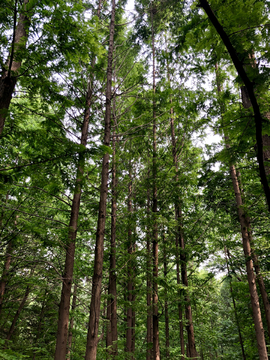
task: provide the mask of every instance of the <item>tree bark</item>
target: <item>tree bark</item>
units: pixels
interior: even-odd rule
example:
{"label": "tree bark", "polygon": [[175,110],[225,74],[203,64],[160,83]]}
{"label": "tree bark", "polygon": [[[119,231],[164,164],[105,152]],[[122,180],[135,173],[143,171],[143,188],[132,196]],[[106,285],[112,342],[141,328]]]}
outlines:
{"label": "tree bark", "polygon": [[167,275],[168,271],[167,266],[167,252],[166,245],[167,247],[165,233],[164,231],[163,238],[163,256],[164,274],[164,278],[166,282],[166,285],[164,290],[165,292],[165,339],[166,339],[165,344],[165,353],[166,359],[170,359],[170,353],[169,324],[168,302],[167,285]]}
{"label": "tree bark", "polygon": [[[256,280],[255,275],[253,269],[253,254],[251,249],[252,237],[250,222],[249,216],[248,218],[243,207],[243,203],[237,173],[234,165],[230,165],[230,173],[233,185],[235,196],[237,208],[238,216],[240,224],[242,237],[243,247],[245,257],[246,261],[246,267],[252,306],[253,317],[259,355],[260,360],[265,360],[268,358],[265,340],[260,307],[256,284]],[[216,63],[217,89],[219,95],[221,91],[221,84],[219,83],[218,72],[218,67]],[[227,149],[231,148],[230,147],[226,134],[224,133],[225,144]]]}
{"label": "tree bark", "polygon": [[[94,271],[92,283],[92,292],[88,330],[85,360],[95,360],[96,358],[98,341],[98,334],[100,310],[102,273],[103,267],[104,243],[104,239],[106,216],[106,207],[108,188],[109,154],[107,153],[103,155],[100,194],[99,209],[97,229],[96,240],[94,266]],[[112,86],[112,73],[113,53],[115,18],[115,0],[112,0],[112,6],[110,27],[109,46],[108,55],[107,76],[106,99],[105,123],[104,146],[110,146],[111,126],[111,108]]]}
{"label": "tree bark", "polygon": [[[41,312],[40,315],[37,329],[37,333],[35,341],[35,346],[38,346],[38,343],[41,333],[42,322],[43,320],[46,307],[46,300],[47,290],[46,288],[42,304]],[[32,360],[35,360],[36,358],[36,349],[33,350],[33,355]]]}
{"label": "tree bark", "polygon": [[151,13],[152,47],[153,71],[153,132],[153,203],[152,207],[153,219],[153,239],[152,243],[153,249],[153,310],[153,346],[154,360],[160,360],[159,337],[159,327],[158,304],[158,281],[157,283],[158,275],[158,225],[156,220],[156,216],[158,211],[157,202],[157,187],[156,183],[157,177],[157,151],[156,118],[156,110],[155,93],[156,89],[155,76],[155,37],[154,30],[153,17],[155,10],[154,8],[151,8]]}
{"label": "tree bark", "polygon": [[13,38],[12,45],[8,61],[6,67],[2,73],[0,80],[0,135],[2,134],[6,117],[15,87],[17,80],[17,76],[21,66],[21,60],[15,58],[18,51],[26,48],[26,44],[28,36],[28,31],[30,23],[30,20],[27,13],[28,12],[27,7],[29,0],[24,0],[18,22],[16,27],[17,15],[17,0],[15,4],[14,17],[14,21]]}
{"label": "tree bark", "polygon": [[133,346],[133,338],[134,334],[133,327],[133,290],[134,286],[133,281],[134,276],[133,255],[134,249],[132,229],[132,220],[131,218],[133,210],[132,205],[132,172],[131,167],[132,165],[130,160],[129,162],[129,174],[128,197],[128,215],[129,219],[128,226],[128,249],[129,259],[127,267],[128,282],[127,285],[127,300],[129,303],[127,310],[127,320],[126,343],[126,350],[129,355],[129,358],[132,360],[134,359]]}
{"label": "tree bark", "polygon": [[[181,270],[182,284],[186,286],[185,305],[185,314],[187,322],[186,326],[188,337],[188,341],[189,353],[192,358],[196,359],[198,355],[196,351],[194,330],[192,318],[192,312],[191,310],[190,299],[188,295],[188,283],[186,263],[185,246],[184,238],[182,228],[182,214],[180,202],[180,197],[175,204],[175,216],[177,223],[176,246],[176,256],[177,278],[177,284],[180,284],[180,268],[179,264],[181,261]],[[171,107],[171,116],[170,120],[171,128],[172,153],[174,165],[176,173],[176,184],[178,181],[178,162],[176,148],[176,143],[175,134],[173,113],[173,109]],[[182,312],[182,306],[179,300],[178,307],[179,321],[180,339],[182,359],[184,359],[185,351],[183,331]],[[180,252],[180,261],[179,258],[179,244],[181,249]],[[179,290],[179,299],[181,298],[181,294]]]}
{"label": "tree bark", "polygon": [[205,11],[209,19],[213,25],[220,36],[229,53],[232,60],[239,75],[244,83],[247,93],[253,108],[255,123],[256,131],[257,153],[257,160],[259,167],[260,177],[261,181],[264,191],[268,206],[268,210],[270,211],[270,190],[268,182],[264,165],[263,145],[262,130],[262,123],[263,121],[259,106],[255,95],[253,83],[249,79],[242,63],[238,57],[237,53],[230,41],[228,36],[219,22],[207,1],[208,0],[200,0],[199,4]]}
{"label": "tree bark", "polygon": [[[74,323],[74,312],[72,315],[70,320],[68,336],[68,343],[66,353],[66,359],[70,359],[71,350],[72,346],[73,331]],[[77,286],[78,285],[74,284],[73,291],[72,305],[72,309],[73,313],[75,310],[76,308],[77,292]]]}
{"label": "tree bark", "polygon": [[24,296],[16,313],[13,320],[9,330],[7,336],[6,340],[10,340],[11,337],[15,329],[15,326],[18,319],[22,310],[23,309],[29,295],[30,291],[30,287],[28,285],[27,287]]}
{"label": "tree bark", "polygon": [[5,257],[5,262],[0,284],[0,315],[1,317],[2,307],[3,302],[6,286],[6,285],[8,278],[8,274],[11,262],[12,254],[12,240],[10,240],[7,246]]}
{"label": "tree bark", "polygon": [[[116,227],[117,205],[117,196],[116,192],[117,182],[116,167],[115,148],[116,144],[115,130],[113,136],[113,141],[112,176],[112,193],[111,216],[111,237],[110,260],[110,268],[109,281],[108,296],[107,315],[108,323],[107,330],[106,345],[108,349],[108,353],[109,359],[114,359],[117,355],[117,300],[116,277]],[[116,125],[114,120],[114,126]],[[115,97],[114,102],[115,104]]]}
{"label": "tree bark", "polygon": [[[58,324],[55,355],[55,360],[66,360],[66,355],[67,339],[68,333],[69,317],[70,301],[75,253],[75,246],[77,231],[78,220],[80,205],[82,186],[82,182],[84,173],[85,157],[84,153],[87,143],[90,114],[90,108],[92,104],[92,78],[89,78],[86,98],[86,102],[82,127],[80,144],[84,146],[84,151],[79,153],[79,157],[75,187],[73,198],[69,225],[68,240],[66,246],[66,250],[65,267],[63,277],[61,297],[59,309]],[[101,0],[100,0],[97,12],[97,16],[100,17]],[[90,65],[95,66],[95,57]]]}
{"label": "tree bark", "polygon": [[230,172],[233,184],[237,206],[239,220],[241,227],[242,238],[243,244],[244,253],[246,260],[246,264],[247,274],[253,314],[257,343],[259,354],[260,360],[266,360],[268,359],[263,327],[260,308],[254,272],[253,271],[252,253],[251,251],[249,231],[250,231],[250,227],[249,220],[244,213],[242,200],[240,192],[239,185],[234,165],[230,165]]}
{"label": "tree bark", "polygon": [[[55,356],[55,360],[66,360],[67,335],[68,336],[69,317],[70,301],[72,282],[74,264],[75,248],[79,212],[80,206],[82,183],[84,171],[85,159],[84,152],[79,153],[79,161],[77,170],[77,174],[75,186],[75,191],[73,197],[69,226],[68,239],[66,246],[66,251],[65,266],[62,285],[61,299],[59,309],[58,325],[56,345]],[[87,142],[88,130],[90,114],[90,109],[92,98],[92,91],[89,83],[86,100],[86,108],[84,114],[81,137],[81,144],[85,149]]]}
{"label": "tree bark", "polygon": [[[147,226],[146,230],[147,252],[147,351],[146,360],[152,360],[153,358],[153,316],[152,309],[153,311],[152,300],[152,285],[151,276],[152,262],[150,238],[150,229],[149,231],[150,223],[150,192],[148,187],[147,192]],[[150,177],[149,171],[148,169],[148,181]]]}
{"label": "tree bark", "polygon": [[[238,331],[240,344],[243,358],[243,360],[246,360],[245,351],[244,352],[244,347],[241,330],[239,322],[239,320],[236,307],[235,299],[233,293],[232,282],[230,278],[230,290],[233,303],[233,306],[235,315],[235,319]],[[227,269],[228,277],[229,275],[229,266],[227,256],[227,250],[225,247],[225,256]]]}

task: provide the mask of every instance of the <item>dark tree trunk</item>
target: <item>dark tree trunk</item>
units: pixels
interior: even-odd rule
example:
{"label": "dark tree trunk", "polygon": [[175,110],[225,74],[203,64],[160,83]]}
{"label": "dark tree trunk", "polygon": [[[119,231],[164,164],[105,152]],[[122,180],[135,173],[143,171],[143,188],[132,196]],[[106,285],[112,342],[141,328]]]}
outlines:
{"label": "dark tree trunk", "polygon": [[[35,345],[37,348],[40,337],[42,325],[42,320],[43,322],[46,306],[46,301],[47,301],[46,297],[47,293],[47,289],[46,288],[45,292],[40,315],[37,329],[37,333],[35,341]],[[35,360],[36,358],[36,350],[33,350],[33,355],[32,360]]]}
{"label": "dark tree trunk", "polygon": [[[92,293],[90,311],[85,360],[95,360],[96,358],[98,341],[98,333],[100,312],[101,290],[104,248],[104,239],[106,216],[106,207],[108,188],[109,156],[107,152],[103,157],[102,166],[100,194],[99,209],[97,229],[96,240],[94,266],[94,272],[92,282]],[[110,28],[109,45],[108,56],[107,75],[106,98],[105,124],[104,145],[108,146],[110,145],[111,127],[111,109],[112,87],[112,73],[113,53],[115,18],[115,0],[112,0],[112,6]]]}
{"label": "dark tree trunk", "polygon": [[[82,182],[84,173],[85,157],[84,150],[79,155],[74,195],[73,196],[72,204],[69,227],[68,240],[66,246],[66,252],[65,267],[63,277],[62,289],[59,310],[58,325],[55,355],[55,360],[65,360],[66,358],[67,339],[68,335],[69,317],[70,301],[75,253],[75,246],[77,231],[78,220],[80,205],[82,186]],[[86,97],[86,102],[82,127],[80,144],[86,149],[90,116],[90,110],[92,103],[92,78],[89,78],[88,87]],[[101,0],[100,0],[97,15],[100,16]],[[92,62],[92,67],[95,67],[95,58]]]}
{"label": "dark tree trunk", "polygon": [[220,36],[229,53],[232,60],[238,73],[242,80],[245,86],[248,96],[253,108],[255,123],[256,131],[257,153],[257,159],[259,167],[260,177],[261,181],[264,191],[268,206],[270,212],[270,189],[268,183],[265,169],[264,164],[263,143],[262,132],[262,125],[263,121],[259,106],[255,95],[253,83],[249,79],[242,63],[238,57],[237,53],[230,41],[228,36],[219,22],[207,1],[208,0],[200,0],[200,5],[205,11],[209,19],[213,25]]}
{"label": "dark tree trunk", "polygon": [[[56,346],[55,356],[55,360],[66,360],[66,354],[69,320],[69,315],[70,301],[72,282],[74,264],[75,248],[75,244],[76,240],[78,219],[80,206],[82,181],[83,179],[85,159],[84,152],[79,154],[79,162],[77,170],[77,174],[75,187],[75,191],[73,197],[71,213],[70,218],[68,238],[66,249],[65,269],[64,270],[62,287],[61,298],[59,309],[58,326]],[[87,140],[92,94],[91,88],[89,85],[86,102],[86,109],[84,115],[81,138],[81,145],[86,146]]]}
{"label": "dark tree trunk", "polygon": [[126,343],[126,350],[129,355],[129,358],[132,360],[134,359],[133,346],[133,338],[134,334],[133,327],[133,302],[134,298],[133,293],[134,286],[133,281],[134,276],[133,255],[134,249],[132,229],[132,214],[133,210],[132,205],[132,172],[131,167],[132,165],[130,160],[129,162],[129,177],[130,179],[128,187],[128,215],[129,219],[128,224],[128,250],[129,258],[127,268],[128,283],[127,284],[127,299],[129,303],[127,310],[127,320]]}
{"label": "dark tree trunk", "polygon": [[[115,130],[113,136],[113,141],[112,176],[112,193],[111,216],[111,238],[110,261],[110,266],[109,283],[108,294],[107,317],[108,321],[106,343],[108,350],[109,359],[114,359],[117,355],[117,300],[116,277],[116,227],[117,205],[117,196],[116,192],[117,182],[116,168],[115,149],[116,144]],[[115,112],[113,117],[115,120]],[[114,122],[114,126],[116,126],[115,121]],[[115,98],[114,101],[115,104]]]}
{"label": "dark tree trunk", "polygon": [[[152,261],[150,238],[150,230],[149,232],[150,224],[150,192],[148,187],[147,192],[147,223],[146,234],[147,240],[146,238],[147,244],[147,353],[146,360],[152,360],[153,358],[153,316],[152,309],[153,311],[152,300],[152,284],[151,277]],[[149,170],[148,172],[148,181],[149,179]]]}
{"label": "dark tree trunk", "polygon": [[[249,217],[247,216],[243,207],[243,203],[238,179],[237,173],[234,165],[230,165],[230,173],[233,185],[235,196],[237,208],[238,216],[241,228],[242,240],[243,244],[243,248],[246,261],[246,267],[252,306],[253,317],[255,328],[258,349],[259,355],[260,360],[265,360],[268,358],[265,340],[260,307],[256,284],[256,280],[255,275],[253,269],[253,263],[252,259],[253,255],[251,249],[251,244],[252,236]],[[218,94],[221,92],[221,85],[219,82],[218,71],[218,67],[216,63],[217,88]],[[224,134],[225,143],[227,149],[231,147],[228,142],[228,137]]]}
{"label": "dark tree trunk", "polygon": [[151,11],[152,42],[153,73],[153,203],[152,207],[153,219],[153,239],[152,243],[153,247],[153,346],[154,360],[160,360],[159,337],[159,327],[158,304],[158,281],[157,283],[158,275],[158,226],[156,218],[156,215],[158,211],[157,200],[157,151],[156,118],[156,110],[155,93],[156,89],[155,78],[155,37],[154,30],[153,17],[155,10],[153,7],[150,11]]}
{"label": "dark tree trunk", "polygon": [[163,256],[164,274],[164,278],[166,282],[166,285],[164,290],[165,294],[165,336],[166,340],[165,345],[165,353],[166,359],[170,359],[170,350],[169,331],[169,322],[168,303],[167,285],[167,281],[166,280],[168,271],[167,266],[167,248],[165,233],[163,235]]}
{"label": "dark tree trunk", "polygon": [[262,321],[258,295],[256,286],[255,275],[253,269],[252,252],[251,252],[249,228],[250,225],[248,220],[244,213],[242,200],[240,192],[239,185],[235,168],[232,164],[230,167],[230,172],[233,184],[237,206],[239,221],[241,226],[241,230],[242,236],[244,253],[246,260],[246,265],[249,288],[251,299],[252,308],[257,342],[260,360],[266,360],[268,359],[266,346],[265,342],[264,331]]}
{"label": "dark tree trunk", "polygon": [[7,340],[11,340],[10,339],[15,329],[15,326],[18,319],[22,310],[23,309],[29,295],[30,291],[30,287],[28,285],[27,287],[24,296],[16,313],[13,320],[7,335]]}
{"label": "dark tree trunk", "polygon": [[29,15],[27,9],[27,5],[30,0],[24,0],[18,22],[16,27],[17,15],[17,0],[15,4],[14,17],[13,40],[12,45],[8,61],[5,69],[2,73],[0,80],[0,135],[2,134],[6,117],[15,87],[17,79],[17,74],[20,69],[21,65],[21,60],[16,58],[16,54],[18,50],[25,49],[28,36],[28,31],[30,23]]}
{"label": "dark tree trunk", "polygon": [[[245,351],[244,352],[244,347],[241,330],[239,322],[239,320],[236,307],[235,299],[233,293],[232,282],[230,278],[230,286],[231,298],[232,296],[234,310],[236,323],[238,331],[240,344],[243,358],[243,360],[246,360]],[[227,269],[228,275],[229,277],[229,266],[227,258],[227,250],[225,247],[225,256]]]}
{"label": "dark tree trunk", "polygon": [[0,286],[0,315],[1,317],[2,307],[3,302],[6,286],[6,285],[8,278],[8,274],[11,262],[12,252],[12,241],[9,241],[8,245],[6,250],[4,267],[1,279]]}
{"label": "dark tree trunk", "polygon": [[[74,312],[72,315],[70,320],[68,336],[68,342],[66,354],[66,359],[70,359],[71,350],[72,346],[73,331],[74,323]],[[77,286],[78,285],[74,284],[73,291],[72,305],[72,309],[73,313],[75,310],[76,308],[77,292]]]}

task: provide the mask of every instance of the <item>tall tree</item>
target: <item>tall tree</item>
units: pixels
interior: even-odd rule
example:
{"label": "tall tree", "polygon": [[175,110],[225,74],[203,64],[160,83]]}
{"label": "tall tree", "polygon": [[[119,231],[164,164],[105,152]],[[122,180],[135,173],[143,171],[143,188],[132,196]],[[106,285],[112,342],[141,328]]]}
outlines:
{"label": "tall tree", "polygon": [[[92,291],[88,329],[85,360],[95,360],[97,352],[98,340],[99,317],[100,313],[101,287],[103,266],[104,244],[104,237],[106,217],[106,209],[109,166],[109,153],[107,152],[103,155],[102,163],[101,182],[98,220],[96,238],[94,266],[94,272],[92,282]],[[106,97],[105,124],[103,145],[108,146],[110,145],[111,130],[111,110],[112,88],[113,58],[115,23],[115,11],[116,7],[115,0],[112,0],[112,5],[110,26],[108,55],[107,72]]]}

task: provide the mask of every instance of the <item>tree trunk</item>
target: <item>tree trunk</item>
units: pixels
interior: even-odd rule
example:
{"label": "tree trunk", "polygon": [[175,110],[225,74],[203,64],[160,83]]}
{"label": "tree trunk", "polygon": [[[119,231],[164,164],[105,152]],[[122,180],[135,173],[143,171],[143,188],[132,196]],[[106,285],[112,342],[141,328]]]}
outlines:
{"label": "tree trunk", "polygon": [[[79,160],[75,187],[75,191],[73,197],[69,226],[68,239],[66,247],[66,255],[62,286],[61,299],[59,309],[58,326],[55,355],[55,360],[66,360],[67,335],[68,336],[69,317],[70,301],[72,282],[74,264],[75,248],[75,244],[77,232],[77,228],[80,205],[82,183],[84,171],[85,157],[83,151],[79,155]],[[87,140],[90,111],[92,96],[92,91],[90,85],[88,88],[86,102],[86,109],[84,115],[81,138],[81,145],[86,146]]]}
{"label": "tree trunk", "polygon": [[[186,264],[185,246],[183,233],[182,228],[182,215],[180,203],[180,199],[177,200],[179,201],[175,203],[175,217],[178,224],[177,226],[176,243],[176,255],[177,277],[177,283],[180,284],[180,268],[179,263],[181,262],[181,270],[182,284],[186,286],[185,305],[185,314],[187,322],[186,329],[187,329],[188,339],[189,353],[192,358],[196,359],[198,356],[195,346],[195,340],[194,331],[190,301],[188,294],[188,282]],[[176,184],[178,181],[178,162],[176,150],[176,143],[174,125],[173,113],[173,109],[171,109],[171,117],[170,121],[171,125],[172,152],[176,175]],[[182,359],[184,359],[185,351],[183,332],[182,311],[182,307],[180,301],[179,301],[178,306],[179,319],[180,333],[180,338]],[[180,255],[180,262],[179,260],[179,242],[181,247]],[[179,290],[179,298],[180,300],[181,295]]]}
{"label": "tree trunk", "polygon": [[251,249],[250,242],[250,233],[249,235],[250,227],[249,220],[244,213],[242,200],[240,192],[239,185],[234,165],[230,165],[230,172],[233,184],[237,206],[239,220],[241,227],[242,238],[243,244],[244,253],[246,260],[247,278],[248,276],[249,289],[251,297],[251,301],[256,335],[257,342],[260,360],[266,360],[268,359],[266,346],[265,342],[264,331],[262,321],[258,295],[256,285],[255,276],[253,270],[253,266]]}
{"label": "tree trunk", "polygon": [[[101,288],[103,264],[104,246],[104,238],[106,215],[106,202],[107,202],[109,162],[109,154],[107,153],[103,155],[100,194],[99,209],[97,229],[96,240],[94,266],[94,272],[92,282],[92,292],[88,330],[85,360],[95,360],[97,351],[98,339],[99,318],[100,314]],[[107,76],[106,99],[105,123],[104,146],[110,146],[111,110],[112,77],[113,50],[115,19],[115,0],[112,0],[112,7],[110,27],[109,46],[108,55]]]}
{"label": "tree trunk", "polygon": [[[42,320],[43,320],[46,307],[46,300],[47,290],[46,288],[42,304],[41,312],[40,315],[37,329],[37,333],[35,341],[35,345],[36,347],[38,346],[38,342],[41,334],[41,330]],[[36,358],[36,349],[33,350],[33,355],[32,360],[35,360]]]}
{"label": "tree trunk", "polygon": [[0,286],[0,316],[1,316],[3,300],[5,292],[6,284],[6,283],[8,279],[8,274],[11,262],[12,246],[12,240],[9,242],[6,250],[4,267],[1,279]]}
{"label": "tree trunk", "polygon": [[[66,359],[70,360],[70,355],[72,346],[72,342],[74,322],[74,313],[73,313],[70,320],[68,336],[68,342],[66,354]],[[73,292],[72,307],[72,311],[74,312],[76,308],[77,292],[77,286],[78,285],[74,284]]]}
{"label": "tree trunk", "polygon": [[164,277],[166,284],[164,291],[165,291],[165,336],[166,340],[165,345],[165,353],[166,359],[170,359],[170,350],[169,331],[169,321],[168,304],[167,285],[167,275],[168,271],[167,266],[167,257],[166,240],[165,233],[164,231],[163,238],[163,253],[164,273]]}
{"label": "tree trunk", "polygon": [[[246,261],[246,267],[252,306],[253,317],[255,328],[258,349],[259,355],[260,360],[265,360],[268,358],[265,340],[260,307],[258,294],[257,291],[255,275],[253,270],[253,266],[251,246],[250,240],[252,240],[252,236],[249,217],[247,216],[243,207],[243,203],[237,175],[236,170],[234,165],[230,165],[230,173],[233,185],[235,196],[237,208],[238,216],[241,228],[242,240],[243,244],[243,248]],[[217,87],[218,95],[221,91],[221,84],[219,83],[218,72],[217,74],[218,67],[216,63]],[[224,134],[225,143],[227,150],[230,146],[228,142],[228,137]]]}
{"label": "tree trunk", "polygon": [[9,330],[7,336],[6,340],[10,340],[11,337],[15,329],[15,326],[17,321],[24,306],[26,302],[30,292],[30,288],[31,287],[27,286],[24,296],[16,313],[13,320]]}
{"label": "tree trunk", "polygon": [[265,169],[264,164],[263,145],[262,130],[262,125],[263,121],[259,106],[255,95],[253,83],[249,79],[243,65],[238,56],[236,51],[232,45],[228,36],[219,22],[207,1],[208,0],[200,0],[200,5],[205,11],[209,19],[212,23],[222,40],[228,51],[238,73],[242,80],[244,84],[253,109],[255,122],[256,131],[257,153],[257,161],[259,166],[259,170],[261,182],[263,187],[266,199],[268,205],[268,209],[270,212],[270,189],[268,183]]}
{"label": "tree trunk", "polygon": [[128,250],[129,258],[127,268],[128,283],[127,284],[127,300],[129,303],[127,310],[127,320],[126,343],[126,350],[129,355],[129,359],[133,360],[134,358],[132,350],[133,346],[133,328],[132,330],[133,322],[133,279],[134,275],[133,274],[134,270],[133,265],[133,255],[134,247],[133,243],[132,224],[132,220],[131,218],[133,210],[132,207],[132,172],[131,167],[132,165],[130,160],[129,162],[129,175],[130,181],[128,187],[128,215],[129,219],[128,224]]}
{"label": "tree trunk", "polygon": [[[233,305],[235,316],[236,323],[238,331],[240,344],[243,358],[243,360],[246,360],[246,358],[245,354],[243,341],[242,337],[241,330],[238,317],[235,300],[233,293],[233,291],[231,279],[230,280],[230,288],[231,296],[233,301]],[[227,258],[227,250],[225,247],[225,256],[227,269],[228,275],[229,277],[229,266]]]}
{"label": "tree trunk", "polygon": [[[71,211],[68,236],[68,240],[66,246],[66,252],[65,267],[63,277],[62,289],[59,310],[58,325],[55,355],[55,360],[66,360],[66,352],[68,331],[69,319],[70,300],[74,263],[75,249],[75,245],[77,232],[77,228],[81,197],[82,183],[84,173],[85,157],[84,152],[86,148],[90,116],[90,108],[92,104],[92,78],[89,78],[88,87],[86,97],[86,102],[82,127],[80,144],[84,146],[84,151],[79,153],[79,157],[75,187],[72,203],[72,207]],[[100,18],[101,0],[100,0],[97,15]],[[90,65],[95,66],[95,57]]]}
{"label": "tree trunk", "polygon": [[[152,258],[151,254],[150,237],[150,233],[149,229],[150,225],[150,192],[148,187],[147,192],[147,226],[146,230],[147,244],[147,353],[146,360],[152,360],[153,358],[153,316],[152,309],[153,311],[152,300],[152,286],[151,275],[152,263],[151,258]],[[149,179],[149,171],[148,169],[148,181]]]}
{"label": "tree trunk", "polygon": [[5,121],[16,83],[17,79],[18,72],[21,66],[21,60],[16,58],[16,54],[18,50],[25,49],[28,36],[28,31],[30,23],[30,20],[27,13],[28,12],[27,7],[29,0],[24,0],[18,22],[16,27],[17,15],[17,0],[15,4],[14,17],[13,40],[12,45],[8,61],[7,60],[6,69],[2,73],[0,80],[0,135],[2,134],[4,126]]}
{"label": "tree trunk", "polygon": [[159,337],[159,327],[158,304],[158,281],[157,283],[158,275],[158,226],[156,218],[156,215],[158,211],[157,204],[157,187],[156,183],[157,177],[157,160],[156,119],[156,111],[155,92],[156,88],[155,79],[155,37],[154,32],[153,15],[156,9],[152,8],[151,11],[152,42],[153,73],[153,138],[153,203],[152,207],[153,219],[153,239],[152,243],[153,247],[153,344],[154,360],[160,360]]}
{"label": "tree trunk", "polygon": [[[113,142],[112,175],[112,193],[111,216],[111,238],[110,261],[110,266],[109,283],[108,294],[107,317],[108,321],[106,342],[106,346],[108,350],[109,359],[114,359],[117,355],[117,300],[116,277],[116,224],[117,204],[116,193],[117,181],[116,168],[115,149],[116,141],[115,132],[114,130],[113,138]],[[114,120],[114,127],[116,125]],[[114,118],[115,120],[115,112],[114,114]],[[115,97],[114,102],[115,104]]]}

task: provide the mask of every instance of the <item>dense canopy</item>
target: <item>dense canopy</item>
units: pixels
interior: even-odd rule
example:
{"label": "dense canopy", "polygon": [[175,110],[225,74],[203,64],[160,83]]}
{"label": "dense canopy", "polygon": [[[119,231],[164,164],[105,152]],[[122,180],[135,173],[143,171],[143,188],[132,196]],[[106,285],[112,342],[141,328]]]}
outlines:
{"label": "dense canopy", "polygon": [[2,0],[0,11],[0,239],[0,359],[110,360],[211,359],[267,360],[270,353],[270,306],[268,296],[270,289],[270,164],[270,101],[269,2],[265,0],[182,0],[137,0],[133,3],[125,0],[67,0]]}

